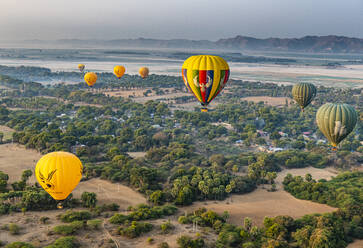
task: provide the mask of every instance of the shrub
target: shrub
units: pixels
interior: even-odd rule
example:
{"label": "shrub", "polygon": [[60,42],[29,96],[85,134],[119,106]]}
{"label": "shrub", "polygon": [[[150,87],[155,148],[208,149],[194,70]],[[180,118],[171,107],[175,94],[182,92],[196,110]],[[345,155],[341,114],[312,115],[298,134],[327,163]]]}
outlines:
{"label": "shrub", "polygon": [[152,244],[154,241],[154,239],[150,237],[147,238],[147,243],[150,244]]}
{"label": "shrub", "polygon": [[69,237],[62,237],[58,239],[54,242],[54,244],[44,247],[46,248],[76,248],[80,247],[80,245],[75,237],[71,236],[67,236]]}
{"label": "shrub", "polygon": [[188,224],[189,222],[188,218],[187,217],[183,215],[184,216],[180,216],[178,219],[178,222],[181,224]]}
{"label": "shrub", "polygon": [[97,230],[98,230],[101,225],[102,221],[98,219],[93,219],[95,220],[89,220],[87,221],[87,225],[90,229]]}
{"label": "shrub", "polygon": [[149,223],[139,223],[135,221],[133,221],[129,227],[119,229],[119,233],[123,236],[129,237],[130,238],[134,238],[138,237],[143,233],[144,233],[148,232],[152,230],[153,225]]}
{"label": "shrub", "polygon": [[122,224],[126,221],[129,220],[128,216],[121,214],[116,214],[114,215],[109,219],[110,223],[115,224]]}
{"label": "shrub", "polygon": [[61,219],[62,222],[71,223],[69,222],[84,220],[88,220],[92,218],[92,214],[88,211],[81,211],[77,212],[73,211],[67,211],[65,214],[61,215],[60,219]]}
{"label": "shrub", "polygon": [[46,224],[49,219],[49,217],[44,216],[40,218],[40,222],[43,224]]}
{"label": "shrub", "polygon": [[175,228],[173,224],[170,223],[170,221],[167,222],[162,224],[161,223],[160,227],[163,234],[167,234],[168,233]]}
{"label": "shrub", "polygon": [[53,228],[53,231],[58,234],[64,235],[68,235],[76,233],[78,230],[82,229],[84,225],[82,221],[75,221],[68,225],[60,225]]}
{"label": "shrub", "polygon": [[5,248],[35,248],[34,246],[28,243],[22,242],[13,242],[13,243],[6,245]]}
{"label": "shrub", "polygon": [[185,236],[180,236],[177,240],[177,244],[178,244],[180,248],[201,248],[205,247],[205,243],[203,239],[202,238],[198,238],[194,240],[189,236],[183,235]]}
{"label": "shrub", "polygon": [[159,244],[158,244],[157,248],[169,248],[170,247],[168,243],[167,242],[163,242]]}
{"label": "shrub", "polygon": [[19,234],[20,230],[20,227],[17,225],[13,223],[11,223],[8,225],[8,229],[10,233],[10,234],[15,235]]}

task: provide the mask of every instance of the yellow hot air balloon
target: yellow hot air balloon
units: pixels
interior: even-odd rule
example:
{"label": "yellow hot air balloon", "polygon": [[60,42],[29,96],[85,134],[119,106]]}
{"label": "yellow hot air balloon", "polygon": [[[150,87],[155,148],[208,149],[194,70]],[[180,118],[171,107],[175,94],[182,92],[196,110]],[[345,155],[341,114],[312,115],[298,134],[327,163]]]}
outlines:
{"label": "yellow hot air balloon", "polygon": [[139,69],[139,73],[140,75],[143,79],[147,77],[149,73],[149,69],[146,67],[142,67]]}
{"label": "yellow hot air balloon", "polygon": [[190,56],[184,63],[182,67],[182,75],[184,82],[186,86],[189,90],[197,99],[203,107],[201,110],[203,112],[207,112],[207,107],[210,102],[221,92],[227,83],[229,78],[230,72],[229,67],[226,61],[222,58],[218,56],[204,55]]}
{"label": "yellow hot air balloon", "polygon": [[85,68],[85,65],[83,64],[78,64],[78,70],[79,68],[80,72],[83,72]]}
{"label": "yellow hot air balloon", "polygon": [[36,165],[35,172],[36,177],[39,183],[47,193],[48,193],[56,200],[60,201],[65,200],[78,184],[80,181],[82,176],[83,166],[80,160],[74,155],[70,153],[66,152],[53,152],[45,155],[41,158]]}
{"label": "yellow hot air balloon", "polygon": [[119,79],[124,75],[125,71],[125,67],[123,66],[118,65],[114,67],[114,73]]}
{"label": "yellow hot air balloon", "polygon": [[97,81],[97,77],[96,73],[92,72],[89,72],[85,74],[84,79],[88,86],[92,87],[96,82]]}

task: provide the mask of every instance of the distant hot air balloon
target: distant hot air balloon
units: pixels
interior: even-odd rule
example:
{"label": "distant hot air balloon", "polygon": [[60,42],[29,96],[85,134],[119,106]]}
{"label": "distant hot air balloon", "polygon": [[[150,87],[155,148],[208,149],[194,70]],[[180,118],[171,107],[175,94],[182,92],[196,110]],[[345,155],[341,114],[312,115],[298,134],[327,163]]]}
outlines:
{"label": "distant hot air balloon", "polygon": [[114,73],[119,79],[124,75],[125,71],[125,67],[123,66],[118,65],[114,67]]}
{"label": "distant hot air balloon", "polygon": [[347,104],[340,104],[326,103],[319,108],[316,115],[316,121],[318,126],[320,130],[325,136],[329,141],[334,148],[345,138],[351,133],[355,126],[357,122],[358,116],[356,110],[351,106]]}
{"label": "distant hot air balloon", "polygon": [[45,191],[51,195],[55,200],[60,201],[65,200],[68,196],[75,188],[81,180],[82,174],[83,166],[80,160],[74,155],[70,153],[66,152],[53,152],[45,155],[37,162],[35,170],[35,174],[38,181]]}
{"label": "distant hot air balloon", "polygon": [[300,84],[295,84],[292,89],[292,95],[294,99],[300,106],[303,112],[306,106],[309,105],[316,95],[317,89],[316,91],[316,87],[313,84],[309,83],[298,83]]}
{"label": "distant hot air balloon", "polygon": [[190,92],[194,94],[194,95],[203,107],[201,112],[206,112],[207,110],[206,106],[222,91],[226,84],[229,78],[230,72],[229,67],[226,61],[222,58],[218,56],[204,55],[190,56],[184,63],[182,67],[182,74],[184,82]]}
{"label": "distant hot air balloon", "polygon": [[144,78],[148,77],[149,71],[150,70],[146,67],[141,67],[139,70],[140,77],[141,76],[144,80]]}
{"label": "distant hot air balloon", "polygon": [[78,70],[79,68],[80,72],[84,73],[83,72],[85,68],[85,65],[83,64],[78,64]]}
{"label": "distant hot air balloon", "polygon": [[84,79],[88,86],[92,87],[96,82],[97,81],[97,77],[96,73],[92,72],[89,72],[85,74]]}

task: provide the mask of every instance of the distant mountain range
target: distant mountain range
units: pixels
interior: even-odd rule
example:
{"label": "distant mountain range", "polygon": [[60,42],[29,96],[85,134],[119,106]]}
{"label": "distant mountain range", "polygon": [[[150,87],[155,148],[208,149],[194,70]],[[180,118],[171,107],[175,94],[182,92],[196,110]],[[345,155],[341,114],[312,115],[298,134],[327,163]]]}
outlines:
{"label": "distant mountain range", "polygon": [[330,36],[306,36],[301,38],[297,38],[283,39],[277,38],[259,39],[251,37],[239,36],[234,37],[236,38],[220,39],[215,43],[220,47],[233,48],[237,48],[251,50],[273,50],[290,51],[313,52],[343,53],[363,53],[363,39],[340,36],[328,35]]}
{"label": "distant mountain range", "polygon": [[29,43],[43,43],[70,46],[86,47],[95,46],[129,47],[138,47],[151,48],[155,47],[162,48],[178,48],[201,49],[220,49],[243,50],[282,51],[310,52],[315,53],[363,53],[363,39],[332,35],[326,36],[307,36],[300,38],[287,38],[283,39],[279,38],[273,38],[261,39],[239,35],[233,38],[221,39],[215,42],[206,40],[204,40],[170,39],[172,40],[149,39],[144,38],[132,39],[102,40],[91,40],[65,39],[53,41],[29,40],[25,42]]}

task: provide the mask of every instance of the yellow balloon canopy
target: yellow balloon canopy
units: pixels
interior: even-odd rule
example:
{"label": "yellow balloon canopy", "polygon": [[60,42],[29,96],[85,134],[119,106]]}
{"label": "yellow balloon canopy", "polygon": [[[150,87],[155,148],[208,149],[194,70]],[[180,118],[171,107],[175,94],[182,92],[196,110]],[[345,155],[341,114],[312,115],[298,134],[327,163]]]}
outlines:
{"label": "yellow balloon canopy", "polygon": [[140,75],[143,79],[146,78],[149,74],[149,69],[146,67],[142,67],[139,69],[139,73]]}
{"label": "yellow balloon canopy", "polygon": [[123,66],[118,65],[114,67],[114,73],[119,79],[124,75],[125,71],[125,67]]}
{"label": "yellow balloon canopy", "polygon": [[36,165],[35,172],[36,177],[39,183],[47,193],[48,193],[56,200],[63,200],[67,198],[69,194],[73,191],[80,181],[82,176],[83,166],[81,162],[78,157],[70,153],[66,152],[53,152],[45,155],[41,158]]}
{"label": "yellow balloon canopy", "polygon": [[85,65],[83,64],[78,64],[78,68],[82,73],[84,71],[85,67]]}
{"label": "yellow balloon canopy", "polygon": [[[202,106],[206,107],[223,89],[227,83],[229,78],[230,72],[229,67],[226,61],[222,58],[218,56],[204,55],[190,56],[184,63],[182,67],[182,76],[185,84],[191,93],[195,96]],[[203,112],[206,112],[206,109],[204,108]]]}
{"label": "yellow balloon canopy", "polygon": [[97,77],[96,73],[92,72],[89,72],[85,74],[84,79],[88,86],[92,87],[96,82],[97,81]]}

